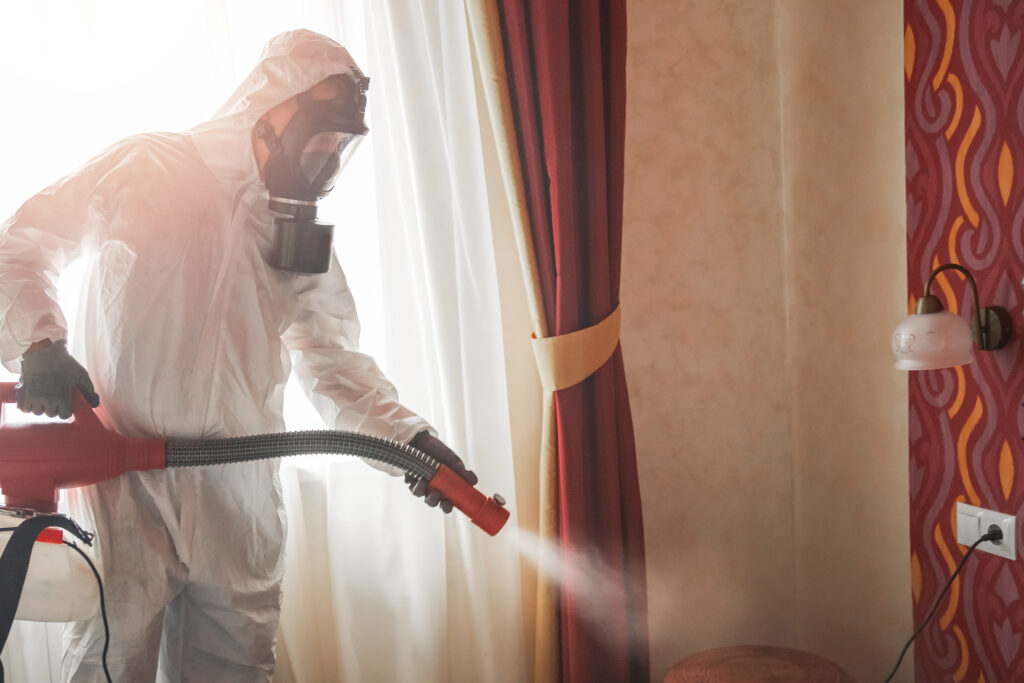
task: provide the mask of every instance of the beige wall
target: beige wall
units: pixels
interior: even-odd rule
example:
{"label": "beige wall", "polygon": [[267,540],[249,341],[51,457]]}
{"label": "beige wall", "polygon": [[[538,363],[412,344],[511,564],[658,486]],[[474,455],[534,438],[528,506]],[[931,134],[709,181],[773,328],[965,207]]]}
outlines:
{"label": "beige wall", "polygon": [[[912,629],[909,565],[909,520],[907,375],[894,370],[888,340],[896,323],[906,314],[905,174],[903,132],[902,3],[885,0],[782,0],[779,13],[782,86],[787,258],[787,288],[790,298],[790,341],[794,400],[798,581],[796,622],[799,643],[841,662],[864,681],[883,679]],[[909,675],[913,664],[900,671]]]}
{"label": "beige wall", "polygon": [[635,0],[629,3],[626,207],[623,276],[623,344],[636,428],[648,552],[653,680],[685,655],[705,648],[748,642],[797,646],[830,657],[863,681],[883,679],[910,630],[906,441],[906,378],[892,370],[886,343],[905,306],[901,4],[890,0]]}
{"label": "beige wall", "polygon": [[642,1],[629,3],[629,30],[622,341],[636,430],[647,549],[654,680],[673,662],[699,649],[742,643],[786,644],[794,641],[795,580],[790,383],[787,374],[784,237],[780,179],[781,145],[774,3],[732,0]]}

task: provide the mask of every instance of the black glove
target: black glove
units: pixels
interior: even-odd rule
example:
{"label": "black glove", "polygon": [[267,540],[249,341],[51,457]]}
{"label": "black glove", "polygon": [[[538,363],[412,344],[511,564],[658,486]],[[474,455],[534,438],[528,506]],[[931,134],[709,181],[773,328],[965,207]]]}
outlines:
{"label": "black glove", "polygon": [[[448,467],[471,485],[475,485],[478,481],[477,475],[466,468],[462,460],[440,440],[433,436],[427,430],[418,434],[409,442],[410,446],[419,450]],[[425,496],[425,502],[432,507],[440,506],[445,513],[451,512],[453,506],[451,502],[441,497],[441,493],[435,490],[426,493],[427,482],[411,475],[406,474],[405,480],[413,494],[418,497]]]}
{"label": "black glove", "polygon": [[16,388],[17,405],[20,410],[40,415],[44,413],[50,417],[58,416],[67,420],[72,414],[72,391],[76,386],[93,407],[99,406],[99,399],[87,372],[67,351],[65,340],[59,340],[39,350],[26,352],[23,356],[20,380]]}

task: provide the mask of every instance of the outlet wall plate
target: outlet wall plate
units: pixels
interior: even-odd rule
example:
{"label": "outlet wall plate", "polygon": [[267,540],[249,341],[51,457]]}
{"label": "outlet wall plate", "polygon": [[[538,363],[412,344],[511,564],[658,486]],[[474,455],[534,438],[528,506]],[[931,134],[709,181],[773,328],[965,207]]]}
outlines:
{"label": "outlet wall plate", "polygon": [[995,524],[1003,530],[1003,539],[997,543],[985,542],[978,546],[977,550],[997,555],[1015,561],[1017,557],[1016,517],[1014,516],[958,502],[956,508],[957,542],[963,545],[971,546],[988,530],[990,525]]}

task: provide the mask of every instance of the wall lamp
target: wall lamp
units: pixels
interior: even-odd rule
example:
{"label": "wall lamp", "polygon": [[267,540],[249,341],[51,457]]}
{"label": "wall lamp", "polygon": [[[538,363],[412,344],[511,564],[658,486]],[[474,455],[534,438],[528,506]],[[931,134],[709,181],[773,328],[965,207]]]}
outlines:
{"label": "wall lamp", "polygon": [[[923,297],[918,301],[916,313],[908,317],[896,327],[892,340],[892,350],[896,359],[895,368],[903,370],[923,370],[947,368],[966,364],[974,361],[973,346],[986,351],[996,350],[1005,346],[1011,338],[1011,320],[1007,310],[997,305],[980,309],[976,281],[966,268],[956,264],[945,264],[935,269],[928,279]],[[969,326],[964,318],[945,310],[936,296],[930,294],[930,286],[940,272],[951,269],[963,273],[971,287],[974,304],[974,315]]]}

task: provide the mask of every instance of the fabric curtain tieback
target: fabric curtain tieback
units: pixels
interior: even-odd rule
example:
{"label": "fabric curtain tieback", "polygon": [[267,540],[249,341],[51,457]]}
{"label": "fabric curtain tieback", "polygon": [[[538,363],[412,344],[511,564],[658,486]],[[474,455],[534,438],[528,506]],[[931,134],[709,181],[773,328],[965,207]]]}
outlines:
{"label": "fabric curtain tieback", "polygon": [[543,386],[546,391],[556,391],[576,385],[601,368],[613,354],[619,343],[620,327],[620,307],[616,306],[612,313],[595,325],[566,334],[543,338],[533,336],[532,344]]}

